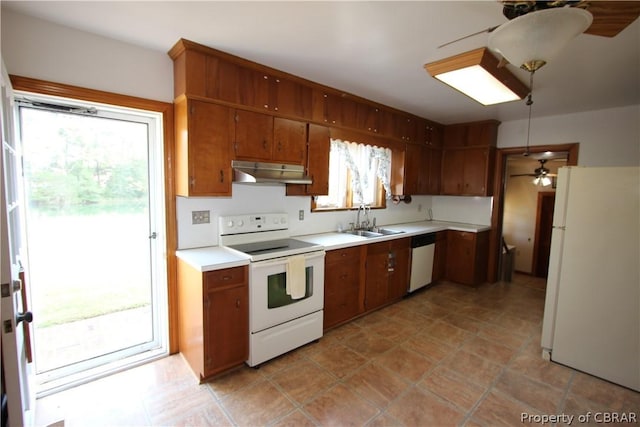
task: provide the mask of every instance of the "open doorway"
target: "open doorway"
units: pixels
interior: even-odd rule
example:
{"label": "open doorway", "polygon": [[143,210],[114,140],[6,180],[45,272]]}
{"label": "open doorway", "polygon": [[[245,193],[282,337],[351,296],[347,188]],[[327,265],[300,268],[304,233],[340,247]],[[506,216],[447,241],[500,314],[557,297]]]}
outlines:
{"label": "open doorway", "polygon": [[[566,152],[548,152],[532,154],[528,156],[516,155],[507,156],[506,165],[503,223],[503,237],[508,244],[515,246],[515,271],[539,277],[546,278],[547,274],[552,222],[555,196],[555,178],[558,168],[566,165]],[[542,167],[548,180],[539,180],[536,171],[540,172]]]}
{"label": "open doorway", "polygon": [[[491,222],[492,227],[490,241],[489,258],[488,281],[494,282],[500,279],[500,264],[502,248],[502,242],[504,223],[505,199],[508,176],[507,168],[508,158],[524,158],[523,154],[527,149],[529,156],[540,155],[547,153],[566,152],[566,166],[577,166],[579,147],[579,143],[570,143],[568,144],[546,145],[523,147],[503,148],[496,151],[496,166],[494,178],[494,192]],[[533,248],[535,233],[535,227],[534,229],[531,244]],[[529,173],[533,172],[535,168],[532,168]],[[537,212],[536,207],[533,212]],[[514,245],[512,242],[506,242]],[[534,177],[530,177],[532,181]]]}
{"label": "open doorway", "polygon": [[160,114],[32,94],[21,93],[17,102],[25,172],[22,178],[25,189],[26,231],[28,261],[25,265],[34,315],[34,361],[39,391],[44,393],[151,357],[167,354],[167,305],[163,234],[156,231],[165,229],[162,142],[162,122]]}

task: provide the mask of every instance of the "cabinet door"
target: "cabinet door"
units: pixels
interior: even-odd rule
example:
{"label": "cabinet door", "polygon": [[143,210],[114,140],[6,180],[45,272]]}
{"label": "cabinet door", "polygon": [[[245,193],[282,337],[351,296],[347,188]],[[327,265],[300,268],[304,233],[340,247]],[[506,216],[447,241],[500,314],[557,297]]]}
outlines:
{"label": "cabinet door", "polygon": [[272,157],[273,125],[273,117],[269,115],[242,110],[236,110],[235,115],[235,129],[234,152],[236,159],[241,159],[261,161],[269,161]]}
{"label": "cabinet door", "polygon": [[[184,152],[182,145],[186,144],[188,153],[186,158],[177,152],[177,163],[181,164],[176,166],[179,176],[177,181],[187,179],[187,185],[179,185],[179,194],[187,196],[201,196],[230,195],[231,189],[230,149],[229,144],[231,133],[231,114],[229,108],[211,103],[193,100],[186,102],[187,112],[177,106],[176,111],[177,137],[178,151]],[[187,130],[185,139],[185,132],[179,131],[186,126]],[[188,177],[183,176],[184,171],[188,171]],[[185,169],[184,165],[185,161],[188,165]],[[185,116],[187,124],[183,123]]]}
{"label": "cabinet door", "polygon": [[213,56],[207,56],[206,65],[206,89],[207,97],[232,103],[239,103],[239,67],[235,64]]}
{"label": "cabinet door", "polygon": [[471,146],[480,146],[487,147],[496,145],[497,137],[497,132],[498,122],[492,121],[484,122],[474,123],[467,125],[466,145]]}
{"label": "cabinet door", "polygon": [[360,247],[354,247],[339,250],[327,251],[325,260],[324,327],[326,329],[348,320],[354,317],[360,313]]}
{"label": "cabinet door", "polygon": [[489,150],[480,148],[481,149],[471,149],[464,151],[464,165],[463,169],[464,179],[464,186],[462,192],[465,195],[473,195],[482,196],[487,194],[487,188],[486,188],[488,168],[488,162]]}
{"label": "cabinet door", "polygon": [[442,169],[441,194],[448,195],[458,195],[462,194],[463,184],[463,173],[465,158],[464,150],[457,150],[453,149],[449,150],[444,149],[442,157]]}
{"label": "cabinet door", "polygon": [[401,239],[393,240],[389,242],[389,268],[388,297],[389,301],[400,299],[407,293],[409,285],[411,249],[411,238],[403,238]]}
{"label": "cabinet door", "polygon": [[246,67],[238,67],[238,103],[242,105],[267,110],[271,108],[269,100],[271,77],[265,73]]}
{"label": "cabinet door", "polygon": [[249,346],[248,339],[249,335],[248,286],[244,285],[220,290],[210,291],[206,294],[204,304],[204,328],[205,376],[212,375],[225,369],[241,363],[247,359]]}
{"label": "cabinet door", "polygon": [[432,195],[436,195],[440,194],[441,183],[442,165],[442,150],[438,148],[428,148],[429,152],[429,160],[428,167],[429,181],[426,194]]}
{"label": "cabinet door", "polygon": [[309,124],[308,129],[307,160],[307,174],[312,178],[312,184],[306,185],[292,184],[288,184],[286,190],[286,195],[327,195],[329,191],[329,167],[330,141],[329,128],[325,126],[313,124]]}
{"label": "cabinet door", "polygon": [[323,108],[323,118],[324,122],[330,125],[341,125],[342,105],[342,99],[339,95],[331,93],[324,93],[323,96],[324,103]]}
{"label": "cabinet door", "polygon": [[466,284],[474,284],[475,258],[475,234],[470,232],[448,231],[447,248],[447,279],[456,282]]}
{"label": "cabinet door", "polygon": [[384,305],[388,299],[389,258],[389,246],[388,242],[381,242],[367,245],[366,273],[365,310],[370,310]]}
{"label": "cabinet door", "polygon": [[415,144],[406,144],[405,169],[405,182],[404,195],[422,195],[429,194],[430,158],[430,152],[427,146]]}
{"label": "cabinet door", "polygon": [[432,281],[436,281],[444,279],[446,276],[447,254],[447,231],[441,231],[436,233],[436,240],[435,247],[433,268],[432,277]]}
{"label": "cabinet door", "polygon": [[356,128],[374,133],[378,133],[380,125],[380,118],[379,109],[371,105],[362,103],[358,103],[356,108],[357,122]]}
{"label": "cabinet door", "polygon": [[467,145],[467,135],[468,127],[463,125],[448,125],[450,126],[445,126],[443,134],[443,146],[447,148],[454,147],[463,147]]}
{"label": "cabinet door", "polygon": [[301,165],[305,165],[307,133],[307,126],[305,122],[298,121],[276,117],[273,124],[273,133],[274,137],[273,144],[273,152],[272,161],[277,162],[291,163]]}
{"label": "cabinet door", "polygon": [[299,117],[306,119],[310,119],[312,115],[312,88],[285,78],[277,77],[271,77],[271,99],[270,103],[273,110],[281,114]]}

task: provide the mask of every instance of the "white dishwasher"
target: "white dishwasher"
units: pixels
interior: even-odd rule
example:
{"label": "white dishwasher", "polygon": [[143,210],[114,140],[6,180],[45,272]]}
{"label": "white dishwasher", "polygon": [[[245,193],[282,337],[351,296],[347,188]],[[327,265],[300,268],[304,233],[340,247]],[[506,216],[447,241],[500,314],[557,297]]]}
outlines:
{"label": "white dishwasher", "polygon": [[429,233],[420,235],[413,236],[411,240],[412,254],[411,271],[409,289],[409,293],[426,286],[432,282],[432,273],[435,249],[436,233]]}

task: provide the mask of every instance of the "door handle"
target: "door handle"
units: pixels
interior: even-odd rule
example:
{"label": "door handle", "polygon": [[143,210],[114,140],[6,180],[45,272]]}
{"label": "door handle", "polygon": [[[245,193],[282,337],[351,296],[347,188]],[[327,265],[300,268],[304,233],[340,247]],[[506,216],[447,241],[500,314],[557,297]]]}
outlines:
{"label": "door handle", "polygon": [[17,313],[16,316],[16,325],[20,323],[21,321],[25,321],[27,323],[31,323],[33,320],[33,316],[32,312],[28,311],[24,313]]}

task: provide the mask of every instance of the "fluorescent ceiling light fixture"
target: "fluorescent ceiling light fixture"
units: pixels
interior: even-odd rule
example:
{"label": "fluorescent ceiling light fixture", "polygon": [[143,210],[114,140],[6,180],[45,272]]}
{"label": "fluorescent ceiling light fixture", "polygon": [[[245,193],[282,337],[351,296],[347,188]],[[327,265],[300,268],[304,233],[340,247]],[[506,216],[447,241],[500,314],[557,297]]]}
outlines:
{"label": "fluorescent ceiling light fixture", "polygon": [[489,105],[523,99],[529,92],[528,87],[505,67],[499,65],[499,61],[485,47],[471,51],[430,63],[424,66],[431,76],[443,82],[484,105]]}

